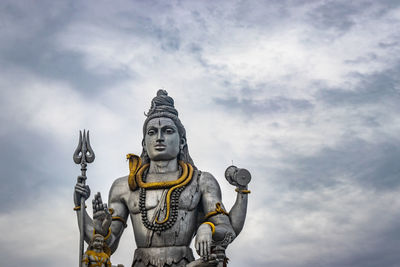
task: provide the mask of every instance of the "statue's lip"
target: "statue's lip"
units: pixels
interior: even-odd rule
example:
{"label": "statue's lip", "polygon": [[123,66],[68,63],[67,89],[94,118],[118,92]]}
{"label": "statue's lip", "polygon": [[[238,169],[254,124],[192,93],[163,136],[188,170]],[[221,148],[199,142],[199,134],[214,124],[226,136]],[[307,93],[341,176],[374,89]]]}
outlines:
{"label": "statue's lip", "polygon": [[155,145],[154,148],[157,150],[163,150],[167,147],[165,145],[157,144],[159,145]]}

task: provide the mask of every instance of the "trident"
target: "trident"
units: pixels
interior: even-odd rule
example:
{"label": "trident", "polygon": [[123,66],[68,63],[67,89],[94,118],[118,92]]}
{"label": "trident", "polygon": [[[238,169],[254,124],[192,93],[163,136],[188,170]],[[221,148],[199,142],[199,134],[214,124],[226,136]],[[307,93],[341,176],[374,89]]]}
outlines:
{"label": "trident", "polygon": [[[95,160],[95,155],[90,145],[89,132],[84,130],[82,136],[82,131],[80,131],[79,142],[77,147],[73,155],[73,159],[75,163],[81,165],[81,175],[77,177],[77,182],[85,185],[86,178],[87,163],[91,163]],[[81,197],[80,210],[80,219],[81,217],[80,224],[80,243],[79,266],[82,266],[83,253],[84,247],[84,231],[85,205],[85,201],[84,197]]]}

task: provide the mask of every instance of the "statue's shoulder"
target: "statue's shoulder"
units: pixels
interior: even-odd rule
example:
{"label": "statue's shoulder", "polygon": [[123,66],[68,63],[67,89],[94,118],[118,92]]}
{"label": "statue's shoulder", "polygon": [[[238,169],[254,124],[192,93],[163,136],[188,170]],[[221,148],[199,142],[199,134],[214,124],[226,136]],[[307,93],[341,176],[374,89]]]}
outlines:
{"label": "statue's shoulder", "polygon": [[219,189],[219,185],[217,179],[210,173],[205,171],[201,171],[200,174],[199,179],[199,183],[200,187],[218,187]]}
{"label": "statue's shoulder", "polygon": [[124,195],[125,195],[130,192],[130,190],[128,182],[128,176],[122,176],[124,177],[117,178],[113,183],[111,187],[109,197],[110,199],[115,198],[119,198]]}

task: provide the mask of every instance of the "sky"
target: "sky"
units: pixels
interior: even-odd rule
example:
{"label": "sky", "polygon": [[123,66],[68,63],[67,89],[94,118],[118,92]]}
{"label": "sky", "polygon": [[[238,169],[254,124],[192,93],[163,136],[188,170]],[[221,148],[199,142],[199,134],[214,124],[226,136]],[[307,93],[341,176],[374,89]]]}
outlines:
{"label": "sky", "polygon": [[[214,175],[220,183],[225,206],[229,210],[236,198],[234,189],[224,178],[224,170],[232,164],[249,170],[252,176],[247,217],[243,231],[226,251],[232,267],[246,266],[293,267],[394,267],[400,264],[400,3],[394,0],[322,1],[289,0],[253,1],[104,1],[0,0],[0,230],[0,257],[4,266],[68,267],[77,265],[79,236],[72,195],[80,167],[71,160],[78,141],[79,130],[88,128],[96,158],[88,167],[88,183],[93,193],[101,192],[105,200],[114,179],[128,174],[127,153],[140,153],[144,115],[158,89],[164,88],[174,100],[187,133],[188,148],[197,167]],[[135,245],[130,224],[124,234],[117,252],[112,257],[112,262],[130,266]]]}

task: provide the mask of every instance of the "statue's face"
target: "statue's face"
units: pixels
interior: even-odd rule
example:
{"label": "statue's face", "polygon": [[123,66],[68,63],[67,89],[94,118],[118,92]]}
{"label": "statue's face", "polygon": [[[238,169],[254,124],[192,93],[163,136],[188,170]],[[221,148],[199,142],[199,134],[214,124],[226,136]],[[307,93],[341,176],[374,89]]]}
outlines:
{"label": "statue's face", "polygon": [[95,237],[95,239],[93,241],[93,248],[98,249],[102,249],[103,247],[103,238],[99,237]]}
{"label": "statue's face", "polygon": [[179,135],[178,130],[174,122],[169,118],[154,118],[147,123],[145,136],[144,141],[144,146],[150,159],[156,161],[171,160],[177,158],[178,154],[179,154],[180,146],[184,144],[184,139],[181,139]]}

